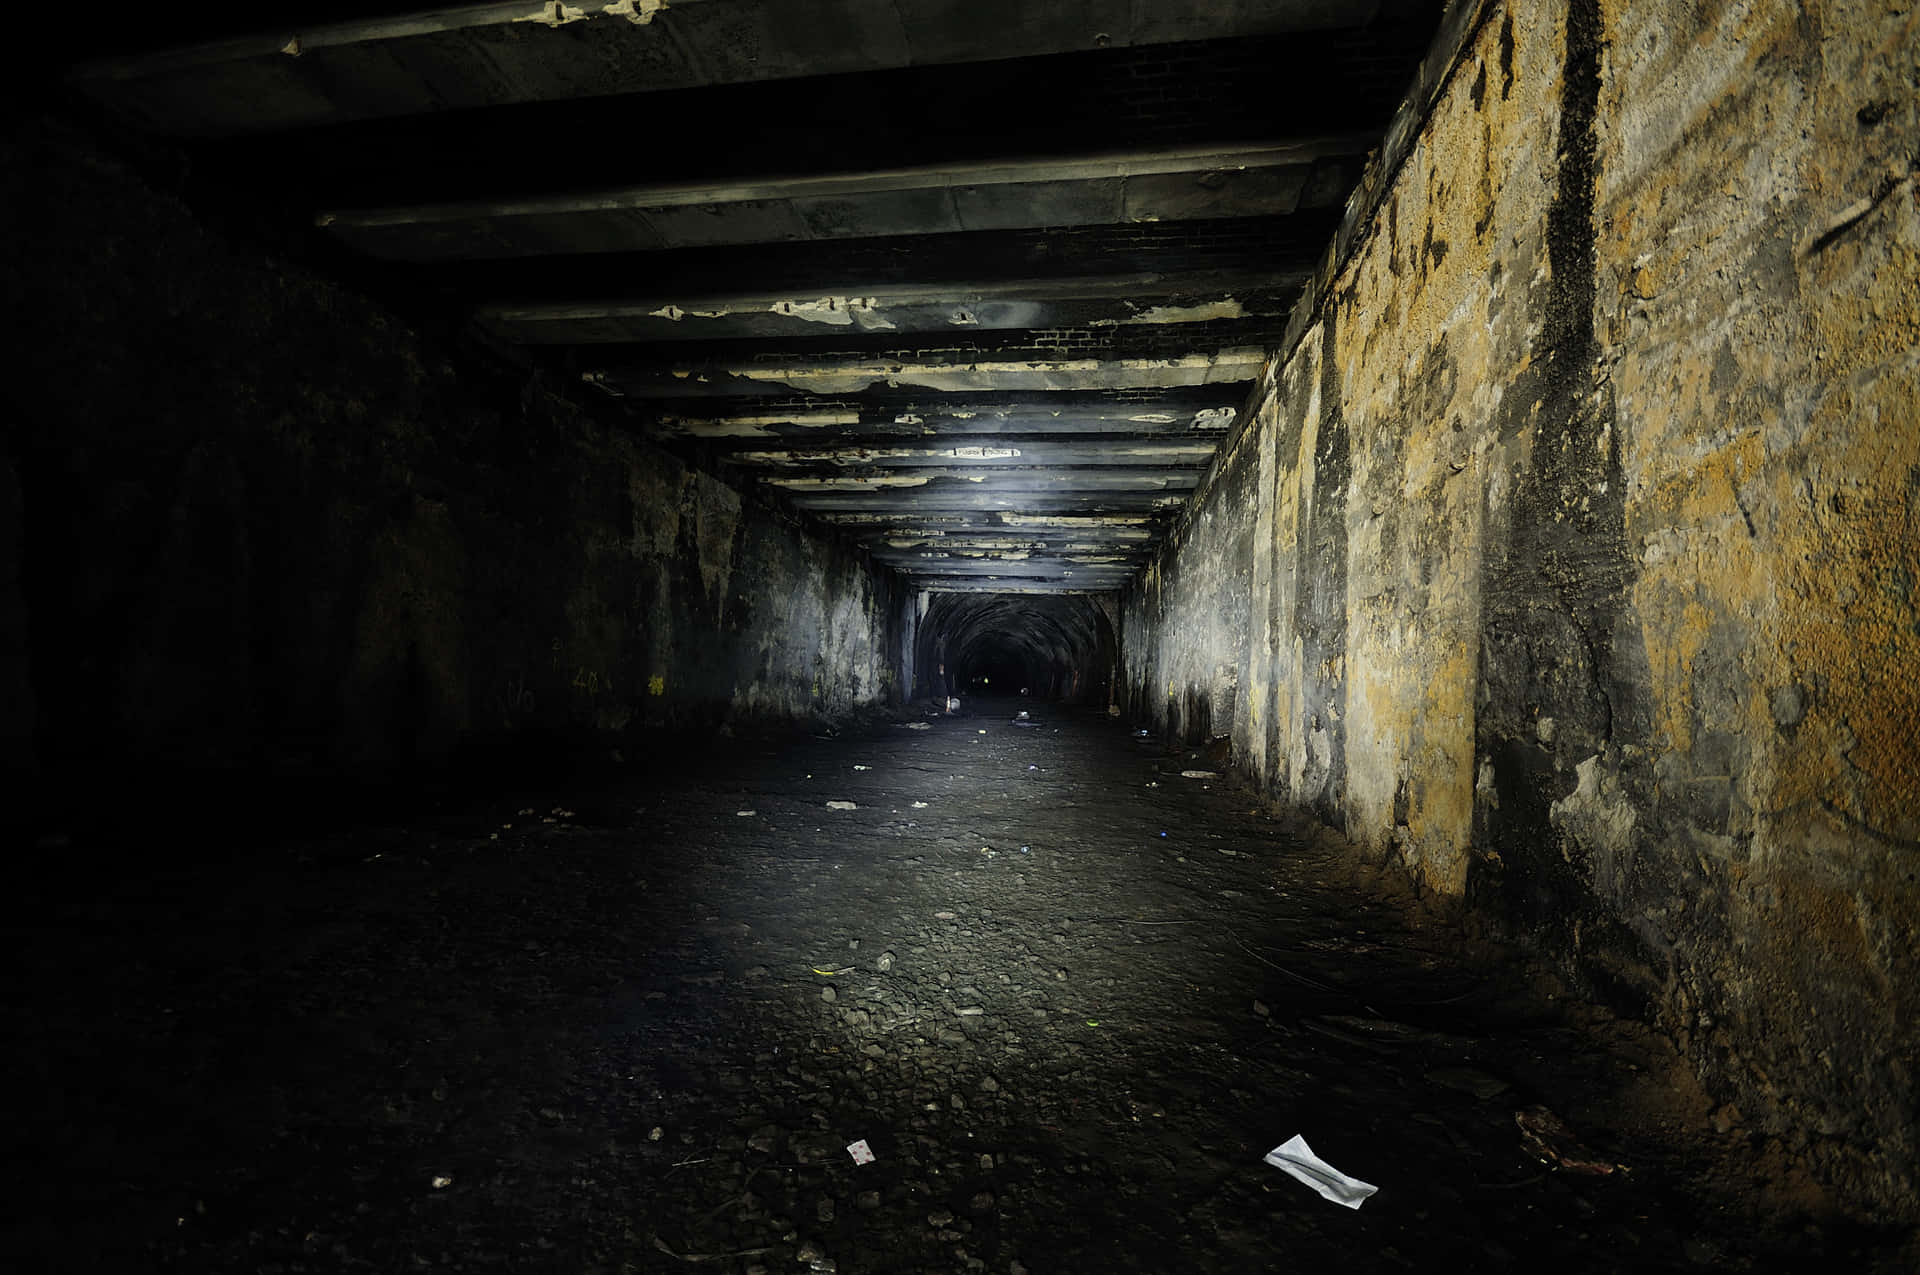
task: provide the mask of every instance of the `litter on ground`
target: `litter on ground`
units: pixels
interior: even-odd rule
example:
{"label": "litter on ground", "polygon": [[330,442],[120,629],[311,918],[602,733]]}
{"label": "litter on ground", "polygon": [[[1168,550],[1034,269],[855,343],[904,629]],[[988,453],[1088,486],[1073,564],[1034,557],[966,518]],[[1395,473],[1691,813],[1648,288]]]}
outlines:
{"label": "litter on ground", "polygon": [[1305,1184],[1330,1201],[1357,1210],[1364,1201],[1378,1191],[1378,1187],[1350,1176],[1332,1167],[1315,1154],[1302,1136],[1297,1135],[1265,1155],[1264,1160]]}

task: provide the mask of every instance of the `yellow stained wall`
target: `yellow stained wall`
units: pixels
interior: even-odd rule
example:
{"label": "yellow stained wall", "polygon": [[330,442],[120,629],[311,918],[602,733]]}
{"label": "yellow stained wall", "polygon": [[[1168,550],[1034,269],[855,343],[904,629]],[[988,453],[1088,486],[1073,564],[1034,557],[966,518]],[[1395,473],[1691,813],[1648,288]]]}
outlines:
{"label": "yellow stained wall", "polygon": [[[1312,297],[1297,341],[1281,351],[1187,520],[1125,608],[1125,672],[1158,712],[1229,662],[1241,687],[1232,722],[1237,765],[1274,797],[1313,805],[1317,774],[1332,762],[1332,814],[1360,853],[1395,859],[1426,886],[1493,912],[1656,1020],[1763,1132],[1809,1146],[1828,1181],[1858,1201],[1904,1216],[1915,1211],[1920,822],[1920,126],[1920,10],[1886,3],[1566,1],[1552,6],[1487,5],[1384,196]],[[1245,633],[1224,632],[1222,598],[1245,589]],[[1337,624],[1310,610],[1328,586],[1345,598]]]}

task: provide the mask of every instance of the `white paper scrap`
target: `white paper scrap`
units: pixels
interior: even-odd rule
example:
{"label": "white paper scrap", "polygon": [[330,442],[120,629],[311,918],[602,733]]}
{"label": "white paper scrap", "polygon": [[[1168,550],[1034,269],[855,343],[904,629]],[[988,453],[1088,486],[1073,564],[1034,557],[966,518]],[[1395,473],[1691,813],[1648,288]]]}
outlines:
{"label": "white paper scrap", "polygon": [[876,1158],[865,1139],[848,1144],[847,1149],[857,1166],[874,1162]]}
{"label": "white paper scrap", "polygon": [[1264,1156],[1265,1162],[1281,1169],[1313,1189],[1325,1199],[1357,1210],[1366,1199],[1377,1192],[1377,1187],[1341,1172],[1317,1157],[1302,1136],[1296,1135]]}

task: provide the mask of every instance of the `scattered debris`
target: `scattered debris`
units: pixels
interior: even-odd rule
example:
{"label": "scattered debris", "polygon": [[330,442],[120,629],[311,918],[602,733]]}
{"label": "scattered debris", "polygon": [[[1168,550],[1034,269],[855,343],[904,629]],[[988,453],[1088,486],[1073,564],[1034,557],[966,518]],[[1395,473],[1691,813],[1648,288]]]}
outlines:
{"label": "scattered debris", "polygon": [[1580,1142],[1562,1120],[1546,1107],[1537,1105],[1515,1112],[1515,1121],[1520,1131],[1523,1146],[1541,1162],[1581,1174],[1600,1176],[1627,1171],[1626,1167],[1601,1158]]}
{"label": "scattered debris", "polygon": [[450,1176],[440,1175],[436,1175],[431,1178],[431,1185],[433,1189],[438,1190],[444,1189],[450,1187],[454,1181]]}
{"label": "scattered debris", "polygon": [[[1299,1022],[1303,1028],[1325,1037],[1350,1045],[1370,1050],[1377,1053],[1390,1054],[1397,1052],[1400,1047],[1394,1043],[1370,1038],[1344,1030],[1322,1019],[1304,1018]],[[1302,977],[1300,981],[1310,986],[1316,985]]]}
{"label": "scattered debris", "polygon": [[912,722],[904,724],[905,729],[922,731],[930,729],[930,725],[925,722]]}
{"label": "scattered debris", "polygon": [[1303,1019],[1301,1024],[1326,1036],[1390,1052],[1413,1044],[1446,1045],[1459,1045],[1462,1038],[1383,1019],[1353,1015],[1329,1014],[1317,1019]]}
{"label": "scattered debris", "polygon": [[846,1149],[856,1165],[862,1165],[874,1162],[876,1158],[867,1141],[863,1139],[849,1144]]}
{"label": "scattered debris", "polygon": [[736,817],[752,817],[756,815],[757,811],[753,809],[742,809],[736,811]]}
{"label": "scattered debris", "polygon": [[911,804],[913,809],[927,809],[928,803],[921,801],[915,801]]}
{"label": "scattered debris", "polygon": [[851,801],[831,800],[826,803],[826,808],[833,810],[853,810],[857,809],[857,804]]}
{"label": "scattered debris", "polygon": [[1483,1101],[1494,1097],[1510,1088],[1507,1082],[1478,1069],[1464,1067],[1434,1070],[1428,1073],[1428,1078],[1438,1085],[1468,1093]]}
{"label": "scattered debris", "polygon": [[1182,770],[1181,777],[1192,779],[1218,779],[1221,775],[1217,772],[1204,770]]}
{"label": "scattered debris", "polygon": [[667,1245],[657,1234],[652,1240],[656,1248],[663,1253],[680,1261],[691,1263],[698,1263],[724,1261],[732,1258],[763,1255],[775,1250],[770,1246],[739,1250],[725,1253],[679,1253]]}
{"label": "scattered debris", "polygon": [[853,764],[852,769],[856,771],[867,771],[871,769],[871,767],[863,764]]}
{"label": "scattered debris", "polygon": [[1376,1186],[1352,1177],[1332,1167],[1315,1154],[1302,1136],[1297,1135],[1265,1155],[1265,1162],[1282,1170],[1313,1189],[1325,1199],[1352,1209],[1358,1209],[1364,1201],[1379,1190]]}

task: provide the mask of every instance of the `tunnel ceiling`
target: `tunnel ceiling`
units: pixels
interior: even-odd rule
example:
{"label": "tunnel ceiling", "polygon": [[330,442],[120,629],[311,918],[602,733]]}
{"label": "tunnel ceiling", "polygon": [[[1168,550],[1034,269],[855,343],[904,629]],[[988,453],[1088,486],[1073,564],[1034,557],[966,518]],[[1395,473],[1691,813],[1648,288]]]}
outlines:
{"label": "tunnel ceiling", "polygon": [[1228,430],[1429,40],[1441,7],[1430,0],[628,0],[580,5],[519,1],[427,10],[378,5],[284,6],[267,31],[256,8],[228,25],[213,9],[119,25],[115,54],[73,69],[66,83],[115,118],[180,143],[197,171],[321,237],[341,262],[454,311],[487,339],[585,388],[637,430],[730,469],[933,591],[1096,592],[1116,588],[1141,567]]}

